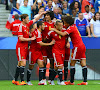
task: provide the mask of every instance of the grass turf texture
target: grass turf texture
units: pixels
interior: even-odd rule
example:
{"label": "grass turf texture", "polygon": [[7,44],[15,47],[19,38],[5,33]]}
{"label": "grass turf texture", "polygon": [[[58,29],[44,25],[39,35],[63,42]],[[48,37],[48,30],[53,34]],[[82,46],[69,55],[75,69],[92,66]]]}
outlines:
{"label": "grass turf texture", "polygon": [[92,81],[88,81],[88,85],[80,85],[80,86],[76,84],[83,82],[81,81],[75,81],[75,85],[68,85],[64,86],[58,85],[57,86],[57,82],[56,80],[55,83],[56,85],[52,86],[53,85],[45,85],[47,86],[42,85],[38,85],[38,81],[36,80],[32,81],[31,81],[33,85],[31,86],[26,85],[22,86],[19,86],[12,84],[12,81],[0,81],[0,90],[100,90],[100,80],[96,81],[97,80]]}

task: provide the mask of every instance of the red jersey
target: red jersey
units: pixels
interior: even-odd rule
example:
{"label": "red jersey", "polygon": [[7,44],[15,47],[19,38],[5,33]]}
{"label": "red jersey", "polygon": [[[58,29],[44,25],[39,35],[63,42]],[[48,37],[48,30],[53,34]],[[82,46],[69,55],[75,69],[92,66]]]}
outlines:
{"label": "red jersey", "polygon": [[48,23],[50,22],[44,22],[45,26],[45,28],[42,32],[42,35],[43,39],[46,38],[46,37],[48,33],[51,28],[54,28],[54,22]]}
{"label": "red jersey", "polygon": [[76,47],[82,45],[83,43],[81,36],[76,26],[74,25],[70,26],[69,26],[67,30],[65,31],[68,35],[69,34],[70,37],[72,41],[73,46]]}
{"label": "red jersey", "polygon": [[[25,38],[29,38],[29,28],[33,23],[32,19],[25,27],[22,23],[21,23],[19,27],[18,28],[18,37],[19,36],[23,36]],[[28,41],[21,41],[20,42],[19,37],[18,38],[18,40],[17,45],[20,46],[25,47],[23,46],[28,47]]]}
{"label": "red jersey", "polygon": [[18,35],[18,29],[16,29],[21,23],[21,21],[20,20],[16,20],[10,24],[10,30],[11,30],[13,35]]}
{"label": "red jersey", "polygon": [[41,41],[42,43],[42,36],[41,32],[37,29],[33,32],[32,31],[32,36],[36,35],[34,36],[36,36],[36,40],[34,40],[31,42],[30,49],[36,51],[40,51],[41,47],[39,44]]}
{"label": "red jersey", "polygon": [[[63,54],[65,54],[65,40],[66,42],[65,38],[67,38],[65,36],[63,37],[58,34],[57,33],[53,31],[49,31],[47,38],[51,38],[55,40],[56,41],[54,45],[52,47],[52,53]],[[62,29],[62,33],[63,32],[67,29]]]}

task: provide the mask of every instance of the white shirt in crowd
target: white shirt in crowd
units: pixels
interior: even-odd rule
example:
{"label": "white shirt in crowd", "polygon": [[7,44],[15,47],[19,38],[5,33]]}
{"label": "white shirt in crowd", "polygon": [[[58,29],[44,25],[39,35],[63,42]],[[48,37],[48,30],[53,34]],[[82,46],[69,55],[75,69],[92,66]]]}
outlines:
{"label": "white shirt in crowd", "polygon": [[[23,6],[24,4],[24,0],[17,0],[17,4],[18,2],[20,6]],[[31,6],[33,5],[33,0],[28,0],[28,5]]]}
{"label": "white shirt in crowd", "polygon": [[93,16],[91,12],[87,13],[86,11],[84,14],[83,12],[83,17],[87,19],[87,20],[92,18]]}
{"label": "white shirt in crowd", "polygon": [[93,24],[93,29],[94,33],[96,36],[100,36],[100,21],[99,20],[93,21],[95,20],[91,19],[90,24]]}

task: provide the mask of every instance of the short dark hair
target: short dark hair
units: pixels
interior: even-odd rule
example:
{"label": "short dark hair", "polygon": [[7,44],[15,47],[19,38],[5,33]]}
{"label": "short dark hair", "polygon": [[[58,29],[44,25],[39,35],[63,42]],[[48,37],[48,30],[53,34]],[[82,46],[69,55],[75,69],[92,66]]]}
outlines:
{"label": "short dark hair", "polygon": [[42,21],[38,21],[37,23],[37,27],[38,29],[40,25],[41,26],[43,22]]}
{"label": "short dark hair", "polygon": [[85,8],[87,8],[88,7],[89,9],[89,5],[86,5]]}
{"label": "short dark hair", "polygon": [[21,20],[22,22],[24,18],[25,19],[28,15],[29,14],[22,14],[21,16]]}
{"label": "short dark hair", "polygon": [[92,6],[91,10],[94,9],[95,10],[94,6],[93,8]]}
{"label": "short dark hair", "polygon": [[58,23],[64,23],[60,20],[57,20],[55,23],[55,25],[58,25]]}
{"label": "short dark hair", "polygon": [[50,15],[51,20],[55,19],[54,18],[54,12],[52,11],[47,11],[47,12],[44,16],[45,18],[46,15]]}
{"label": "short dark hair", "polygon": [[39,9],[44,8],[44,6],[40,6]]}
{"label": "short dark hair", "polygon": [[70,16],[66,16],[68,17],[64,18],[64,20],[67,24],[72,25],[74,24],[74,19]]}
{"label": "short dark hair", "polygon": [[14,19],[19,19],[19,15],[17,14],[15,14],[14,17]]}

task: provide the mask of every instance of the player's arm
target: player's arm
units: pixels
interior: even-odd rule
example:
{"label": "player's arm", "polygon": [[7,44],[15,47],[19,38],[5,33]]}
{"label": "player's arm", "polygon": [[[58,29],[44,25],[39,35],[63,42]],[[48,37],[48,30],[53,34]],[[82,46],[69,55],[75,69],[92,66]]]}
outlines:
{"label": "player's arm", "polygon": [[62,32],[57,30],[58,29],[52,28],[51,29],[51,30],[56,32],[58,34],[62,36],[66,36],[68,34],[66,32]]}
{"label": "player's arm", "polygon": [[42,15],[46,14],[46,11],[45,11],[40,14],[34,19],[33,20],[34,23],[39,20],[42,16]]}
{"label": "player's arm", "polygon": [[55,40],[53,40],[49,43],[45,43],[41,42],[39,43],[41,47],[42,46],[47,46],[55,44]]}
{"label": "player's arm", "polygon": [[29,41],[37,39],[36,38],[35,36],[30,38],[24,38],[23,36],[19,36],[19,40],[22,41]]}

